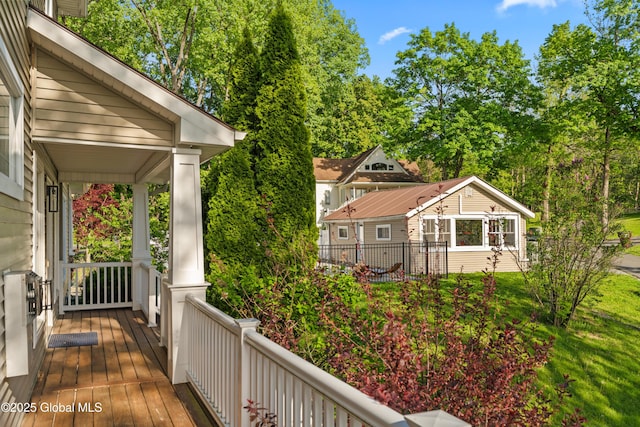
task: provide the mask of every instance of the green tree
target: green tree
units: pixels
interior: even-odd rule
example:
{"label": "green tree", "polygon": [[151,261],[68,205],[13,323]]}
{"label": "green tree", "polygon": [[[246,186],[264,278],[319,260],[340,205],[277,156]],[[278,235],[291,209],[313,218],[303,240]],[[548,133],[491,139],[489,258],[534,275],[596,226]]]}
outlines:
{"label": "green tree", "polygon": [[231,149],[212,160],[206,187],[210,195],[206,218],[207,229],[205,235],[205,242],[212,261],[212,270],[218,272],[216,267],[220,259],[229,266],[264,266],[264,230],[260,229],[260,224],[265,224],[263,211],[259,206],[259,197],[255,185],[255,176],[253,160],[254,142],[253,131],[257,129],[256,102],[259,85],[259,57],[249,30],[245,29],[242,40],[235,51],[231,74],[232,82],[229,92],[229,99],[223,108],[225,120],[237,128],[250,132],[246,138]]}
{"label": "green tree", "polygon": [[534,298],[546,315],[547,320],[555,326],[567,327],[579,306],[587,296],[596,292],[601,280],[608,275],[613,266],[613,262],[621,250],[621,246],[608,246],[607,241],[609,234],[616,231],[615,227],[604,225],[601,220],[601,210],[596,201],[599,193],[594,164],[578,156],[567,162],[559,162],[553,169],[553,179],[560,184],[555,186],[551,197],[549,218],[542,222],[542,232],[537,242],[537,249],[530,254],[534,261],[531,266],[523,265],[521,269],[526,283]]}
{"label": "green tree", "polygon": [[566,85],[567,95],[564,100],[567,108],[572,110],[576,117],[589,119],[594,127],[586,134],[578,135],[586,148],[597,154],[601,167],[599,173],[601,182],[600,191],[601,218],[604,225],[608,224],[611,198],[610,189],[612,166],[621,149],[627,150],[638,142],[640,133],[640,67],[640,34],[638,30],[640,11],[640,4],[633,0],[614,1],[610,0],[598,0],[591,3],[587,11],[592,27],[580,24],[572,30],[568,22],[554,27],[541,50],[541,71],[548,81],[562,82]]}
{"label": "green tree", "polygon": [[[221,106],[228,100],[232,77],[230,66],[235,48],[242,38],[243,28],[248,28],[255,37],[255,45],[259,50],[264,44],[269,17],[277,1],[245,0],[94,0],[89,3],[87,18],[63,18],[64,24],[107,51],[213,114],[221,115]],[[323,124],[326,103],[339,98],[359,69],[369,62],[363,39],[357,33],[354,22],[346,19],[328,0],[283,0],[283,6],[291,14],[301,56],[303,80],[308,93],[307,116],[313,139]]]}
{"label": "green tree", "polygon": [[468,33],[462,33],[453,24],[445,26],[444,30],[433,34],[427,27],[411,38],[408,49],[397,54],[395,78],[390,81],[403,97],[414,114],[413,126],[404,140],[408,142],[406,149],[410,157],[430,159],[441,168],[443,178],[457,177],[464,173],[487,175],[493,167],[494,162],[501,154],[506,144],[510,142],[510,133],[530,104],[528,99],[531,86],[529,65],[517,43],[506,42],[500,46],[496,32],[483,34],[480,41],[471,40]]}
{"label": "green tree", "polygon": [[316,130],[316,137],[312,144],[313,154],[320,157],[339,158],[351,157],[385,142],[382,114],[384,108],[381,96],[379,95],[381,83],[377,80],[372,80],[368,77],[363,75],[357,77],[351,82],[343,86],[343,90],[336,89],[334,94],[337,98],[325,103],[325,110],[322,123]]}
{"label": "green tree", "polygon": [[262,77],[256,110],[259,121],[259,129],[255,132],[256,148],[255,166],[257,191],[264,199],[270,231],[268,235],[268,246],[275,260],[279,257],[287,258],[288,246],[295,242],[313,246],[317,238],[317,228],[315,224],[315,183],[309,135],[306,125],[306,102],[300,62],[290,18],[280,4],[271,18],[265,44],[260,59]]}

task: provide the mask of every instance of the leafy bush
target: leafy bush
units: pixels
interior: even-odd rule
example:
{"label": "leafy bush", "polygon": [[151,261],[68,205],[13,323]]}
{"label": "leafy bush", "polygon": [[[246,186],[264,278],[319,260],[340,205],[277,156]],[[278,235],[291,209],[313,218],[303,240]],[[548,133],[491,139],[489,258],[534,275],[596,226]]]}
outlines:
{"label": "leafy bush", "polygon": [[[567,392],[568,378],[557,390],[553,399],[537,386],[537,369],[547,362],[554,338],[536,339],[536,322],[509,318],[500,310],[495,296],[496,282],[493,274],[486,274],[479,284],[459,278],[453,287],[444,288],[436,277],[398,284],[400,297],[390,296],[366,281],[361,282],[349,275],[326,276],[317,270],[295,275],[282,268],[279,275],[259,279],[250,269],[229,270],[221,266],[217,288],[210,291],[210,301],[241,317],[255,317],[261,321],[261,332],[276,342],[353,385],[374,398],[403,413],[412,413],[435,409],[443,409],[475,425],[546,425],[557,411]],[[577,412],[566,417],[565,425],[579,425],[584,421]]]}

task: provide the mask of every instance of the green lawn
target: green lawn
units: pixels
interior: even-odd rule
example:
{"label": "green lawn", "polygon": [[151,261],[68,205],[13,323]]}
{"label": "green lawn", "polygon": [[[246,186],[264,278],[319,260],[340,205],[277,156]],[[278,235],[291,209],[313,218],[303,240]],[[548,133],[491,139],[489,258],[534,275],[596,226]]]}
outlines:
{"label": "green lawn", "polygon": [[619,220],[621,223],[624,230],[631,231],[633,236],[640,236],[640,213],[635,213],[631,214],[627,214],[622,216]]}
{"label": "green lawn", "polygon": [[574,381],[571,390],[573,395],[568,404],[581,408],[592,426],[627,426],[636,425],[640,419],[640,330],[640,281],[627,275],[613,275],[600,287],[600,294],[587,299],[579,311],[577,317],[566,331],[547,328],[557,337],[551,362],[541,371],[540,376],[542,382],[548,385],[561,382],[563,373],[568,373]]}
{"label": "green lawn", "polygon": [[[631,232],[633,237],[640,237],[640,213],[634,213],[623,215],[619,220],[623,229]],[[624,252],[635,255],[640,256],[640,245],[633,245]],[[613,239],[618,236],[612,236]]]}
{"label": "green lawn", "polygon": [[[625,426],[638,425],[640,418],[640,281],[630,276],[613,274],[600,286],[599,295],[590,296],[579,309],[576,317],[566,331],[547,325],[541,325],[539,332],[542,336],[554,335],[556,339],[551,360],[539,373],[540,382],[543,387],[551,387],[563,381],[563,374],[568,374],[573,381],[570,387],[572,397],[565,401],[565,408],[570,412],[577,406],[588,420],[588,426]],[[497,273],[498,296],[503,305],[514,317],[527,318],[534,308],[528,295],[523,288],[522,279],[519,273]],[[384,290],[387,299],[394,286],[390,284],[379,284]],[[466,275],[475,283],[482,275]],[[453,279],[448,279],[447,283],[453,283]]]}

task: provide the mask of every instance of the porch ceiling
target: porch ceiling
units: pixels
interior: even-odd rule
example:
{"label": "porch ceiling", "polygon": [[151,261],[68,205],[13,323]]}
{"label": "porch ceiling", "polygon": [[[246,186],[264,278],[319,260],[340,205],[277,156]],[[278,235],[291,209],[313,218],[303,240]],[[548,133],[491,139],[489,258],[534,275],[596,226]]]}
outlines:
{"label": "porch ceiling", "polygon": [[146,146],[139,148],[80,144],[73,142],[66,143],[55,143],[39,144],[48,155],[58,173],[58,179],[63,182],[119,183],[126,184],[132,184],[141,182],[164,183],[169,180],[169,159],[170,151],[155,151]]}
{"label": "porch ceiling", "polygon": [[[242,139],[244,135],[111,56],[36,10],[30,9],[28,16],[29,34],[34,46],[87,78],[165,122],[173,130],[164,141],[136,143],[140,140],[121,133],[114,137],[116,130],[106,132],[112,139],[80,136],[85,128],[61,127],[34,134],[33,141],[50,159],[60,181],[73,182],[112,182],[125,183],[148,182],[166,182],[169,178],[169,161],[172,150],[186,148],[201,150],[201,161],[205,161],[217,154],[233,146],[235,141]],[[151,123],[148,134],[157,134],[157,129]],[[92,123],[108,130],[109,123]],[[66,90],[52,86],[46,90]],[[69,111],[63,120],[67,123]],[[68,136],[72,132],[78,135]],[[78,111],[79,116],[85,111]]]}

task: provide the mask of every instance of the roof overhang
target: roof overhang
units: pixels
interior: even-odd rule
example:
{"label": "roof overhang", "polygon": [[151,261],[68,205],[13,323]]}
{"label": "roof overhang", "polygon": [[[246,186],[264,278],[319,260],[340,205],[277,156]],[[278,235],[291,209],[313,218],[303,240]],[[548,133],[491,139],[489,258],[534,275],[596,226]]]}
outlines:
{"label": "roof overhang", "polygon": [[[162,119],[173,125],[174,134],[171,148],[190,148],[200,150],[202,163],[233,146],[235,141],[243,139],[246,134],[238,131],[155,82],[87,41],[59,24],[37,10],[29,9],[27,23],[30,37],[34,45],[104,86]],[[138,164],[132,161],[130,169],[113,171],[114,176],[127,176],[137,182],[142,179],[152,182],[167,179],[170,151],[165,147],[136,147],[125,144],[116,147],[109,144],[98,144],[91,149],[96,159],[112,154],[120,159],[123,150],[130,150],[131,158],[139,159]],[[57,144],[53,151],[59,151],[66,147],[76,150],[79,145],[85,145],[84,141],[41,141],[33,139],[39,144]],[[77,179],[83,174],[77,170],[73,174]],[[70,3],[82,3],[75,0],[70,0]],[[90,165],[86,165],[86,169],[93,170]],[[103,175],[108,175],[110,171],[103,171]]]}

